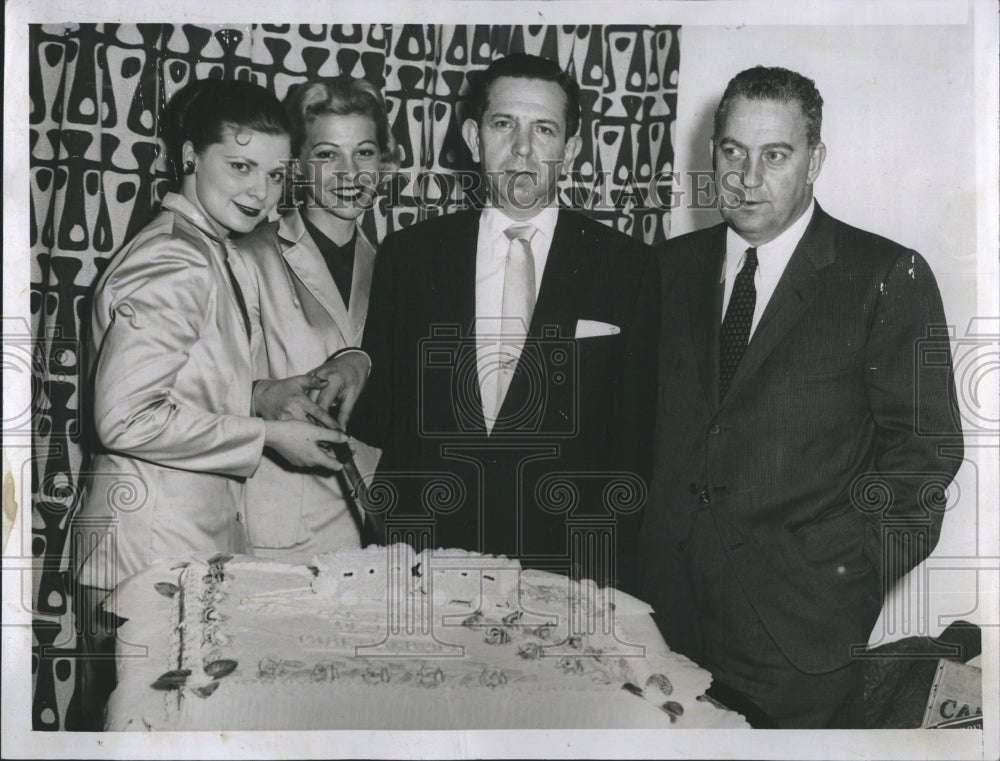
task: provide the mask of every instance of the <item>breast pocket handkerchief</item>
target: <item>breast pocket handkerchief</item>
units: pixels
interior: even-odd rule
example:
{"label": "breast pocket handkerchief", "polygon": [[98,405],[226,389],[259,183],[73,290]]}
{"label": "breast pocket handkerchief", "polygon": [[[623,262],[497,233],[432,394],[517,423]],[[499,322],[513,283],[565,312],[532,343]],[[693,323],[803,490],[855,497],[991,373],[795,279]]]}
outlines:
{"label": "breast pocket handkerchief", "polygon": [[576,325],[575,338],[579,339],[592,337],[616,335],[620,333],[620,327],[616,325],[604,322],[583,319],[579,319]]}

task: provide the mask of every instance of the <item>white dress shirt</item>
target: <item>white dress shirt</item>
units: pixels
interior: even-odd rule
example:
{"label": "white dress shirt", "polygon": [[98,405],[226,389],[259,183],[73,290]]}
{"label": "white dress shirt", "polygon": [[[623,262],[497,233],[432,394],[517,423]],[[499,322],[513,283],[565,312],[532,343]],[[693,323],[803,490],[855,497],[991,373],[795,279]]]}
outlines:
{"label": "white dress shirt", "polygon": [[[477,367],[484,415],[487,431],[491,432],[499,411],[496,407],[497,389],[496,363],[498,358],[506,259],[510,242],[503,232],[512,225],[524,224],[511,219],[494,207],[487,207],[482,212],[479,224],[476,259],[476,313]],[[530,243],[534,264],[536,300],[539,291],[558,216],[558,207],[552,206],[544,209],[528,222],[537,229]],[[510,347],[510,338],[504,341]]]}
{"label": "white dress shirt", "polygon": [[[772,241],[757,247],[758,267],[754,276],[756,299],[750,335],[754,334],[761,317],[791,257],[803,236],[814,213],[815,201],[811,200],[807,210],[791,225]],[[746,249],[752,246],[742,238],[730,227],[727,232],[726,253],[722,277],[725,284],[722,318],[724,318],[731,296],[736,276],[743,266]]]}

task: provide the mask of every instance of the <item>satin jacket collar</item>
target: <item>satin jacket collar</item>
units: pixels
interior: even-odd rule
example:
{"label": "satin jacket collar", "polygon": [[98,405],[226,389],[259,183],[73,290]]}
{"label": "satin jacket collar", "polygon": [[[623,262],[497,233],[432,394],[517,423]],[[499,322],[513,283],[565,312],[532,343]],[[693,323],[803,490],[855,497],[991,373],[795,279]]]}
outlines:
{"label": "satin jacket collar", "polygon": [[[290,245],[301,244],[303,238],[308,235],[301,213],[297,207],[283,214],[278,222],[277,234],[280,239]],[[359,223],[356,227],[356,250],[360,247],[374,252],[376,249],[364,233]]]}
{"label": "satin jacket collar", "polygon": [[316,244],[306,230],[301,214],[297,208],[283,214],[276,229],[280,252],[287,265],[334,320],[348,344],[358,341],[366,320],[376,249],[360,229],[360,225],[356,226],[355,257],[352,279],[350,306],[345,304]]}
{"label": "satin jacket collar", "polygon": [[220,237],[216,228],[204,213],[180,193],[169,192],[164,197],[161,203],[162,208],[170,211],[184,218],[205,235],[221,244],[225,245],[229,239]]}

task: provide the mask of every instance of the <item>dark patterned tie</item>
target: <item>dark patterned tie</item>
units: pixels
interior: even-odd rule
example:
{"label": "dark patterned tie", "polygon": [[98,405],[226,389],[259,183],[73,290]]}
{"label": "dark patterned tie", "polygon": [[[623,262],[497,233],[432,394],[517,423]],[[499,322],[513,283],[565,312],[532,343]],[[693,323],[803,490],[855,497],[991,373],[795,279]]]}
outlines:
{"label": "dark patterned tie", "polygon": [[756,247],[747,248],[744,265],[736,276],[728,307],[721,327],[719,349],[719,401],[723,400],[747,347],[756,301],[756,291],[754,283],[754,275],[758,265]]}

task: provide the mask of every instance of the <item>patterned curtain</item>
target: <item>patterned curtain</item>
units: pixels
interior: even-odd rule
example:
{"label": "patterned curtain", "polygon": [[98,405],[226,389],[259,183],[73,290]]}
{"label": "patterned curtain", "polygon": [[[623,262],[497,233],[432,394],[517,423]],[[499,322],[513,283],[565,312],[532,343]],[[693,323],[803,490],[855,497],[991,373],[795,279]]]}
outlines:
{"label": "patterned curtain", "polygon": [[311,77],[347,74],[365,77],[384,90],[393,132],[404,152],[400,174],[363,224],[374,238],[463,205],[465,198],[457,173],[473,167],[460,135],[471,78],[504,53],[527,52],[551,58],[574,75],[582,88],[582,152],[561,188],[562,201],[650,244],[665,239],[669,229],[667,196],[674,157],[671,130],[675,112],[679,63],[678,26],[567,26],[275,25],[71,24],[32,26],[29,69],[30,127],[32,406],[34,424],[32,553],[33,559],[33,727],[40,730],[62,729],[72,696],[75,646],[66,573],[61,563],[69,519],[77,502],[86,448],[86,400],[79,392],[92,287],[114,252],[150,219],[168,184],[158,133],[161,112],[173,93],[191,79],[215,77],[255,80],[284,98],[289,86]]}

